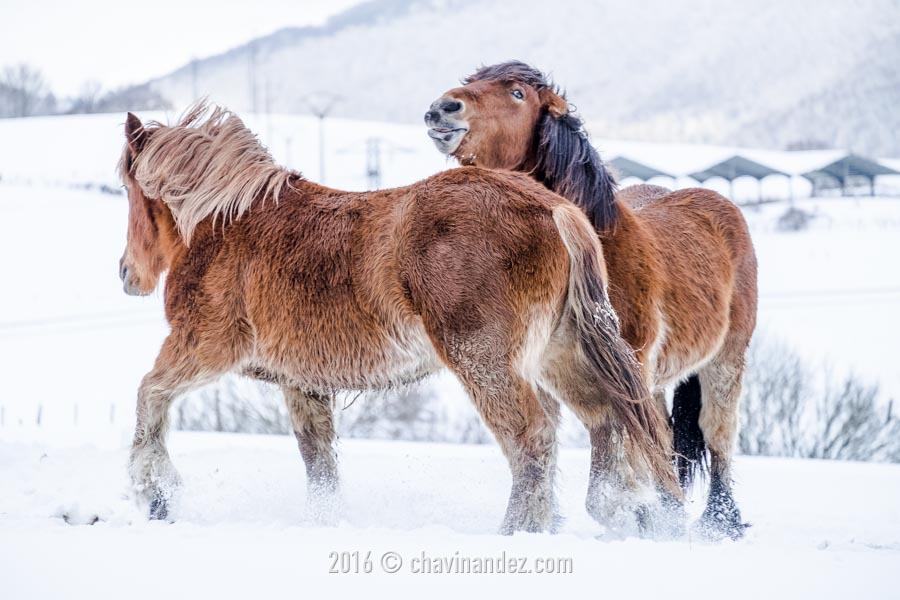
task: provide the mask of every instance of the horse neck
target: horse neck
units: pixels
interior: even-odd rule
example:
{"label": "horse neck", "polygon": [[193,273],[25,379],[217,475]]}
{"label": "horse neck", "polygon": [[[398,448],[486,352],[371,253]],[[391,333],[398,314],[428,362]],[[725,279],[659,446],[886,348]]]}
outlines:
{"label": "horse neck", "polygon": [[631,210],[623,204],[615,200],[615,187],[608,191],[592,189],[582,190],[582,193],[575,194],[566,186],[565,182],[556,181],[552,182],[542,181],[547,188],[565,198],[576,205],[584,212],[599,235],[614,235],[616,230],[623,219],[633,220],[634,216]]}
{"label": "horse neck", "polygon": [[179,232],[172,212],[164,202],[159,202],[160,207],[155,217],[155,223],[158,233],[158,241],[161,253],[164,258],[165,266],[166,270],[182,255],[186,252],[187,246],[184,241]]}
{"label": "horse neck", "polygon": [[548,148],[534,147],[525,163],[529,166],[526,170],[549,189],[572,202],[584,211],[599,234],[615,229],[623,209],[615,199],[616,183],[588,139],[578,131],[567,131],[569,144],[559,151],[563,154],[556,154],[553,147]]}

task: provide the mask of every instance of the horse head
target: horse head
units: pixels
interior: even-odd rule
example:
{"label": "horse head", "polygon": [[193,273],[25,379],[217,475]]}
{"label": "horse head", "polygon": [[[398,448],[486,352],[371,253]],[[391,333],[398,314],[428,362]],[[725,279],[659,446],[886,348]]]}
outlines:
{"label": "horse head", "polygon": [[614,178],[606,169],[584,130],[582,121],[569,106],[564,95],[538,70],[518,60],[480,68],[464,80],[462,86],[450,90],[435,101],[425,115],[429,135],[442,153],[455,157],[461,164],[527,172],[553,190],[582,208],[599,232],[612,227],[617,219]]}
{"label": "horse head", "polygon": [[128,113],[125,128],[126,142],[119,165],[119,173],[127,191],[129,212],[126,248],[119,262],[119,274],[126,294],[141,296],[148,295],[156,289],[161,275],[168,267],[173,246],[174,223],[171,212],[162,200],[148,197],[135,177],[135,166],[153,131],[145,127],[135,115]]}
{"label": "horse head", "polygon": [[513,61],[487,67],[483,67],[463,81],[463,86],[451,89],[434,102],[425,116],[428,132],[440,152],[457,157],[461,163],[497,169],[522,170],[532,167],[535,141],[535,131],[544,117],[556,118],[568,112],[566,101],[545,79],[540,72],[521,62]]}

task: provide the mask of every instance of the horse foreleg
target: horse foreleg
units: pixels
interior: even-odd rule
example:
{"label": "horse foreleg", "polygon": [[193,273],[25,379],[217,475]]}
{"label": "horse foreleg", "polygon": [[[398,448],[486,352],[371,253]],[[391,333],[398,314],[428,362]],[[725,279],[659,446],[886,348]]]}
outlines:
{"label": "horse foreleg", "polygon": [[143,378],[138,394],[135,433],[130,455],[129,472],[138,497],[148,503],[150,519],[164,519],[168,517],[170,503],[179,487],[181,480],[169,456],[166,446],[166,435],[168,428],[168,409],[175,398],[213,379],[223,372],[200,363],[196,358],[200,353],[185,347],[173,333],[165,341],[153,369]]}
{"label": "horse foreleg", "polygon": [[322,394],[284,385],[283,390],[301,455],[304,461],[307,475],[307,500],[310,513],[317,521],[330,524],[336,523],[339,505],[338,497],[339,481],[336,450],[334,446],[336,437],[333,410],[333,397],[329,394]]}

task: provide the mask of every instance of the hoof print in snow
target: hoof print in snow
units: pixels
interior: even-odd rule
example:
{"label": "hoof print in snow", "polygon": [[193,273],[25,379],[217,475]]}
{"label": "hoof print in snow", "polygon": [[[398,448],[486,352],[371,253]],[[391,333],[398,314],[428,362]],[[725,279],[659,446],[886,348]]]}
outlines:
{"label": "hoof print in snow", "polygon": [[70,525],[93,525],[97,523],[101,520],[99,516],[95,514],[83,515],[76,512],[72,513],[68,512],[63,512],[57,515],[57,516],[63,519],[64,522]]}

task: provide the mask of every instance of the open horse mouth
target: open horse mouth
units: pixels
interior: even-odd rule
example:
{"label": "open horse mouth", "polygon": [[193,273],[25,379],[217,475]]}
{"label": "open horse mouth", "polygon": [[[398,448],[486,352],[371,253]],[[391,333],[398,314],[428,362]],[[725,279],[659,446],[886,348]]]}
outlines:
{"label": "open horse mouth", "polygon": [[455,151],[463,137],[469,130],[464,127],[451,128],[449,127],[432,127],[428,129],[428,135],[433,141],[438,150],[445,154],[450,154]]}
{"label": "open horse mouth", "polygon": [[433,138],[438,139],[442,139],[446,141],[451,136],[457,132],[465,132],[468,130],[465,128],[455,128],[437,127],[433,127],[428,130],[428,135]]}

